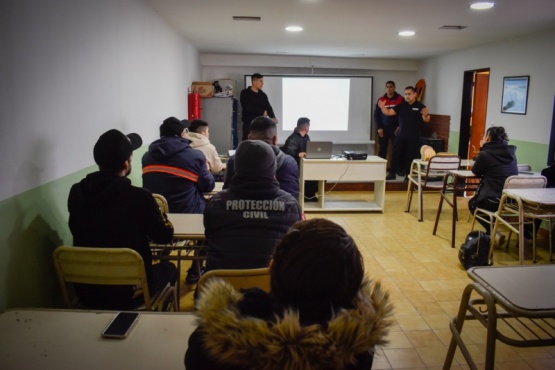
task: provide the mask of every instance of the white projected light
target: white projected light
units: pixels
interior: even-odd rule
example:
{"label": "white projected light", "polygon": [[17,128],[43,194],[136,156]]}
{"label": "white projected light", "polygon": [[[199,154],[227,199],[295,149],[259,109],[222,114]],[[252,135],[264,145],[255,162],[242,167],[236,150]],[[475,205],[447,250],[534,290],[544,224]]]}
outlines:
{"label": "white projected light", "polygon": [[[352,76],[348,75],[340,76],[312,75],[265,75],[263,91],[267,94],[275,114],[279,121],[277,127],[278,143],[283,144],[287,138],[294,130],[299,117],[308,117],[311,121],[309,136],[314,141],[332,141],[336,144],[355,143],[370,143],[371,124],[373,102],[372,91],[372,76]],[[245,87],[251,86],[251,75],[245,75]]]}
{"label": "white projected light", "polygon": [[320,131],[348,131],[350,79],[336,78],[332,79],[316,78],[283,78],[283,85],[282,97],[283,105],[283,119],[284,129],[289,130],[294,130],[298,117],[308,117],[314,124],[310,128]]}

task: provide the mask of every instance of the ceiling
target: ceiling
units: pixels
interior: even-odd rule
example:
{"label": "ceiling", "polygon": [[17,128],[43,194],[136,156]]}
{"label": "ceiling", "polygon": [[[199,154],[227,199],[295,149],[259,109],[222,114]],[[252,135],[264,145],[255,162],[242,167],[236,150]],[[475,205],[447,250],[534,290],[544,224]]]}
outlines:
{"label": "ceiling", "polygon": [[[483,11],[475,11],[468,8],[472,0],[145,0],[148,6],[160,15],[202,53],[249,54],[263,54],[363,58],[422,59],[482,44],[504,40],[555,27],[555,0],[489,0],[496,2],[495,8]],[[232,16],[260,16],[262,21],[233,21]],[[417,34],[408,38],[397,36],[398,31],[412,28]],[[284,30],[288,25],[299,25],[305,29],[301,33],[291,33]],[[468,26],[461,30],[441,30],[445,26]]]}

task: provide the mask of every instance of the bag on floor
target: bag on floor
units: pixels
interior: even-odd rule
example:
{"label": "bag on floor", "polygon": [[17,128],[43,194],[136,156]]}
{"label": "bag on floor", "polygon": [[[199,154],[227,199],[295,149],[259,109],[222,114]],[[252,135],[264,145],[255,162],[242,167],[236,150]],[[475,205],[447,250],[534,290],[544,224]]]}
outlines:
{"label": "bag on floor", "polygon": [[475,230],[470,232],[467,236],[464,243],[460,247],[458,256],[461,263],[467,271],[470,267],[479,266],[489,266],[493,264],[489,262],[490,250],[490,236],[482,231]]}

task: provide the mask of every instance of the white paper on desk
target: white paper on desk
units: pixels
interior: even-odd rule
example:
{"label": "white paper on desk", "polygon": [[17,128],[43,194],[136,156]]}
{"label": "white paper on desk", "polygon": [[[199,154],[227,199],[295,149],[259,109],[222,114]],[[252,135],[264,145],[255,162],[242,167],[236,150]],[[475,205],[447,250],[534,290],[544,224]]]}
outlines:
{"label": "white paper on desk", "polygon": [[230,157],[234,155],[236,151],[237,150],[228,150],[228,154]]}

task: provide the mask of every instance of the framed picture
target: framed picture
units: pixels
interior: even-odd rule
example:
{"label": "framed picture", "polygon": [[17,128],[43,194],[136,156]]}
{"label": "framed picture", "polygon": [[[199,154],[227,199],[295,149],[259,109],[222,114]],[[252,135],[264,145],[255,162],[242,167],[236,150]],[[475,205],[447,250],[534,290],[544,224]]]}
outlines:
{"label": "framed picture", "polygon": [[501,113],[520,114],[526,115],[527,105],[529,81],[529,76],[517,76],[513,77],[503,77],[503,89]]}

